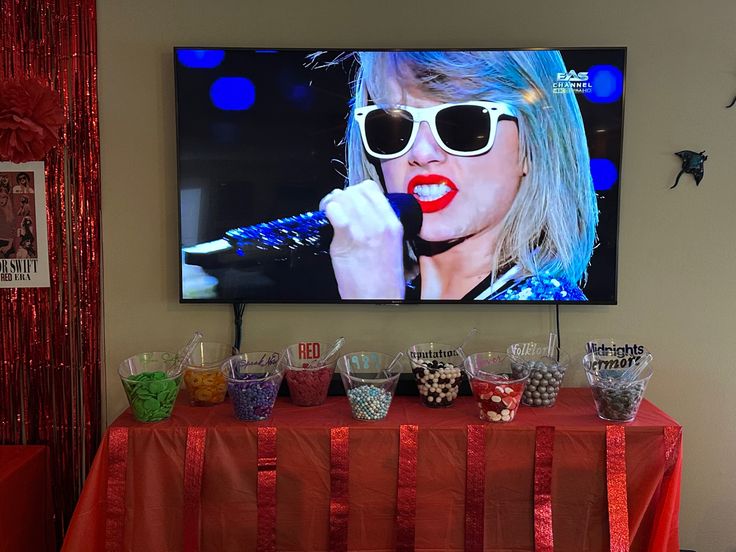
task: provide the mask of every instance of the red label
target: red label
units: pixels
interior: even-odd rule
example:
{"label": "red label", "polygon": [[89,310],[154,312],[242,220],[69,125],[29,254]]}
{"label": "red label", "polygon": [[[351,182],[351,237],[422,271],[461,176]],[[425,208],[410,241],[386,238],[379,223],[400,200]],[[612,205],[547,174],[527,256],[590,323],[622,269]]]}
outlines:
{"label": "red label", "polygon": [[313,342],[309,343],[303,342],[299,342],[299,359],[316,359],[320,357],[320,342]]}

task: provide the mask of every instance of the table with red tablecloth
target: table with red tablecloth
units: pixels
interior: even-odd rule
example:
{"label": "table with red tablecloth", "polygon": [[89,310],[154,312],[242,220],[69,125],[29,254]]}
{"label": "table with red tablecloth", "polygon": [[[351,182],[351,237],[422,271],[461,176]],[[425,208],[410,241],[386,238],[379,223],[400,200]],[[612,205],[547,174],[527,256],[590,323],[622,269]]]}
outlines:
{"label": "table with red tablecloth", "polygon": [[65,540],[64,550],[152,551],[307,550],[476,550],[497,551],[548,550],[577,552],[615,550],[677,552],[681,456],[681,427],[649,401],[643,402],[636,421],[625,425],[598,419],[589,389],[562,389],[554,408],[522,407],[511,423],[481,422],[474,399],[460,396],[450,408],[432,409],[421,405],[418,397],[396,396],[385,420],[371,422],[353,421],[346,397],[329,397],[322,407],[297,407],[285,397],[278,398],[270,421],[244,423],[235,419],[229,402],[213,407],[192,407],[179,402],[169,420],[151,424],[136,422],[128,409],[108,429],[88,477]]}
{"label": "table with red tablecloth", "polygon": [[0,552],[36,551],[41,552],[55,550],[48,448],[44,446],[30,445],[2,445],[0,449]]}

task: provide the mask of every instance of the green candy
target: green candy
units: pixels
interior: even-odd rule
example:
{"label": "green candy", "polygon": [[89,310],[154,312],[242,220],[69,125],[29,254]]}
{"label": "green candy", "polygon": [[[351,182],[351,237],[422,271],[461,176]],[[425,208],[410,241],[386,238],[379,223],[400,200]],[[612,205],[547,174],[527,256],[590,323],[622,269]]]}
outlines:
{"label": "green candy", "polygon": [[145,422],[158,421],[169,417],[173,409],[174,403],[178,394],[181,378],[168,379],[163,370],[153,372],[144,372],[132,376],[122,381],[134,415],[137,420]]}
{"label": "green candy", "polygon": [[151,398],[145,400],[144,405],[145,409],[149,411],[154,411],[158,410],[161,406],[161,404],[158,400]]}
{"label": "green candy", "polygon": [[142,412],[145,410],[144,403],[142,400],[138,399],[134,399],[131,404],[132,407],[134,411],[138,412]]}
{"label": "green candy", "polygon": [[142,399],[147,399],[151,397],[152,396],[149,390],[140,386],[133,387],[133,391],[136,397]]}

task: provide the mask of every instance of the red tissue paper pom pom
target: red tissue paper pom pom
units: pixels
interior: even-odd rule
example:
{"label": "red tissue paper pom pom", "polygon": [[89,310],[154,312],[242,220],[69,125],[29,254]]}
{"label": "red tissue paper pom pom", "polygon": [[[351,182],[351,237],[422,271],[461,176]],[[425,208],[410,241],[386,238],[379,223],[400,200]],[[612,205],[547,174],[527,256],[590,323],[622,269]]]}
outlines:
{"label": "red tissue paper pom pom", "polygon": [[18,163],[43,159],[48,151],[57,144],[59,128],[66,122],[58,96],[51,89],[32,79],[0,81],[0,160]]}

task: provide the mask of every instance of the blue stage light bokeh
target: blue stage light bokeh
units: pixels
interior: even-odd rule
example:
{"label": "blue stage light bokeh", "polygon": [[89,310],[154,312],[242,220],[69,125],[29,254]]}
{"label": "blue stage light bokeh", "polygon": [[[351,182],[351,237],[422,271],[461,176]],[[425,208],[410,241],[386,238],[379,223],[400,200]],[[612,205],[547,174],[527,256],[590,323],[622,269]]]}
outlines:
{"label": "blue stage light bokeh", "polygon": [[234,111],[241,111],[249,109],[253,104],[255,100],[255,86],[247,77],[221,77],[214,81],[210,88],[210,97],[214,106],[221,110]]}
{"label": "blue stage light bokeh", "polygon": [[612,65],[592,65],[588,71],[588,81],[591,86],[590,92],[584,95],[587,100],[593,103],[611,103],[619,100],[623,93],[623,75],[620,69]]}
{"label": "blue stage light bokeh", "polygon": [[190,68],[213,68],[218,66],[223,60],[225,56],[224,50],[196,49],[182,49],[177,51],[177,57],[179,62],[183,65]]}
{"label": "blue stage light bokeh", "polygon": [[596,191],[603,191],[608,190],[614,186],[618,179],[618,170],[613,162],[604,158],[590,158],[590,166],[594,187]]}

